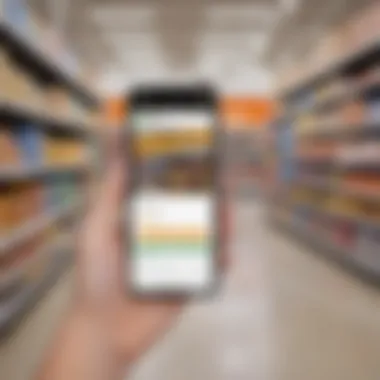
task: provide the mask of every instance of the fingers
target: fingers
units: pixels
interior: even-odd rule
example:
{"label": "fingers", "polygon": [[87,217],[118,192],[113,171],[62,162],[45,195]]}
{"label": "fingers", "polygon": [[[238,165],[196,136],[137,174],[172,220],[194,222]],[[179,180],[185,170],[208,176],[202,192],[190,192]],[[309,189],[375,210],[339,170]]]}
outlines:
{"label": "fingers", "polygon": [[115,133],[107,142],[106,166],[92,206],[84,222],[79,236],[77,248],[77,261],[79,265],[78,280],[81,291],[87,298],[96,299],[103,297],[109,298],[111,294],[116,295],[120,288],[120,250],[121,242],[118,238],[119,228],[125,195],[126,169],[126,163],[125,156],[120,148],[121,140]]}
{"label": "fingers", "polygon": [[92,234],[97,234],[111,236],[117,230],[120,219],[120,215],[123,210],[123,205],[125,197],[126,180],[127,174],[126,156],[122,149],[122,140],[120,134],[113,134],[108,138],[106,155],[107,157],[107,162],[93,208],[88,217],[87,228],[91,229]]}

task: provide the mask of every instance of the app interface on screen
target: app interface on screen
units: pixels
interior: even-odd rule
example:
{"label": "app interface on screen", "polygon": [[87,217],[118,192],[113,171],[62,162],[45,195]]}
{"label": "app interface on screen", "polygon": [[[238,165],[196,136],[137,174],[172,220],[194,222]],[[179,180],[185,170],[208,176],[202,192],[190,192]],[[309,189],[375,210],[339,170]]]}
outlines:
{"label": "app interface on screen", "polygon": [[213,276],[214,224],[215,190],[214,167],[212,158],[213,150],[213,116],[209,111],[140,111],[133,116],[133,151],[135,162],[135,182],[131,202],[133,283],[140,290],[199,290],[209,285]]}

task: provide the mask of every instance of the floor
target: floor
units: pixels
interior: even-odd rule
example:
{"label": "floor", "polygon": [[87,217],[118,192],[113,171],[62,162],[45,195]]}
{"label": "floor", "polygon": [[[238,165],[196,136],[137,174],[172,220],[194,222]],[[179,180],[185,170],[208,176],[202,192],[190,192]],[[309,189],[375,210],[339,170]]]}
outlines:
{"label": "floor", "polygon": [[[305,247],[269,228],[265,222],[265,210],[255,202],[235,201],[234,206],[234,236],[231,246],[234,261],[218,297],[211,301],[190,305],[177,324],[158,345],[153,348],[132,371],[127,380],[226,380],[360,380],[378,380],[380,372],[380,289],[371,288],[327,262],[307,252]],[[70,281],[63,280],[21,329],[14,339],[1,348],[0,371],[4,379],[21,380],[31,379],[31,373],[40,359],[41,352],[56,326],[69,297]]]}

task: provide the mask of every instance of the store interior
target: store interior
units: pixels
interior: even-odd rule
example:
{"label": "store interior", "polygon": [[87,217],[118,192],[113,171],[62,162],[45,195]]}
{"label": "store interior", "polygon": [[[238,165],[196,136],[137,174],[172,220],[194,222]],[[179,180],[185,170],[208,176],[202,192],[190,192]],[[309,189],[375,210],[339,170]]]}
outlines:
{"label": "store interior", "polygon": [[130,95],[137,85],[210,83],[218,95],[218,114],[225,143],[220,155],[227,227],[223,237],[229,264],[218,293],[206,300],[190,302],[174,328],[138,361],[126,377],[136,380],[239,379],[281,380],[339,380],[378,379],[380,371],[380,85],[380,1],[373,0],[115,0],[0,0],[0,379],[25,380],[33,379],[76,293],[77,233],[96,200],[97,189],[102,185],[107,159],[107,135],[123,134],[130,126]]}

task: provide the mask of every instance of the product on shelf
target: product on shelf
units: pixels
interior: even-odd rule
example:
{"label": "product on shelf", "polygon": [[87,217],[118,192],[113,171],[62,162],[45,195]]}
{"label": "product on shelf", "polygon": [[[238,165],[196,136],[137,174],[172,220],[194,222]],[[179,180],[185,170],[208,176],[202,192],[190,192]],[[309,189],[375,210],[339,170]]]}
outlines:
{"label": "product on shelf", "polygon": [[43,164],[43,144],[44,138],[43,134],[39,128],[33,124],[25,124],[21,125],[18,125],[15,129],[16,140],[22,155],[22,165],[27,166],[39,166]]}
{"label": "product on shelf", "polygon": [[5,126],[0,126],[0,170],[6,167],[16,166],[20,164],[22,159],[22,154],[18,145],[15,134],[11,132],[11,130]]}
{"label": "product on shelf", "polygon": [[365,105],[363,101],[359,99],[357,100],[353,100],[344,104],[341,109],[342,118],[342,122],[349,124],[359,124],[365,121]]}
{"label": "product on shelf", "polygon": [[64,138],[58,138],[54,136],[47,136],[45,142],[45,159],[48,164],[60,164],[65,165],[78,164],[82,164],[86,162],[87,154],[87,147],[82,141],[74,139]]}
{"label": "product on shelf", "polygon": [[58,177],[54,177],[50,179],[46,182],[47,196],[46,200],[48,209],[54,209],[61,208],[66,206],[73,205],[77,202],[81,193],[81,189],[78,183],[78,179],[71,175],[62,175]]}
{"label": "product on shelf", "polygon": [[378,174],[371,172],[368,173],[364,172],[360,172],[358,173],[348,173],[343,176],[340,181],[342,188],[360,193],[367,194],[365,193],[376,195],[380,190],[380,177]]}

